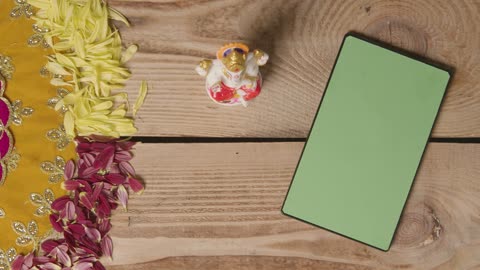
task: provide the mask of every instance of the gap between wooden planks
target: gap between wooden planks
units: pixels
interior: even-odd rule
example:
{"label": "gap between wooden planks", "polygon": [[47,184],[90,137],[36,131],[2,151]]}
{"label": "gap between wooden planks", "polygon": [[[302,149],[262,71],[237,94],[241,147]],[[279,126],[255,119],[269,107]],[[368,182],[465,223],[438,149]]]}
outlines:
{"label": "gap between wooden planks", "polygon": [[[149,81],[151,90],[137,121],[141,136],[235,137],[296,138],[306,137],[333,65],[343,37],[349,30],[358,32],[452,67],[456,71],[433,133],[433,137],[480,137],[480,50],[480,2],[471,0],[382,0],[350,0],[346,1],[328,0],[223,0],[215,1],[197,0],[193,1],[175,0],[111,0],[110,4],[124,13],[132,23],[132,28],[121,27],[122,36],[127,44],[138,43],[140,50],[130,63],[133,76],[126,87],[132,99],[136,97],[141,80]],[[255,48],[260,48],[271,54],[271,59],[262,72],[264,76],[264,92],[246,109],[241,107],[229,108],[213,104],[205,93],[204,80],[193,71],[198,61],[205,57],[212,58],[222,44],[233,41],[243,41]]]}
{"label": "gap between wooden planks", "polygon": [[480,188],[478,181],[480,175],[480,144],[456,144],[434,143],[429,144],[391,250],[385,253],[323,230],[302,223],[282,215],[280,209],[303,145],[300,141],[287,143],[139,144],[136,148],[135,168],[146,181],[146,191],[142,196],[132,196],[128,213],[117,211],[113,217],[114,260],[107,269],[330,269],[446,269],[477,269],[480,265]]}

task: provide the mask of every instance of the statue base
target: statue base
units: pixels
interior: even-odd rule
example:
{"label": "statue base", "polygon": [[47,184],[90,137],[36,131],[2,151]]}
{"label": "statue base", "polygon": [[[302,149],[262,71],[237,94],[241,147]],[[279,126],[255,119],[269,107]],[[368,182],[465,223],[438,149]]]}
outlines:
{"label": "statue base", "polygon": [[220,90],[215,92],[211,86],[206,85],[206,90],[210,98],[216,103],[221,105],[230,106],[234,106],[239,105],[248,106],[248,101],[256,97],[260,94],[262,86],[262,79],[261,74],[259,74],[255,88],[247,88],[245,85],[238,88],[233,88],[226,86],[222,81],[221,83]]}

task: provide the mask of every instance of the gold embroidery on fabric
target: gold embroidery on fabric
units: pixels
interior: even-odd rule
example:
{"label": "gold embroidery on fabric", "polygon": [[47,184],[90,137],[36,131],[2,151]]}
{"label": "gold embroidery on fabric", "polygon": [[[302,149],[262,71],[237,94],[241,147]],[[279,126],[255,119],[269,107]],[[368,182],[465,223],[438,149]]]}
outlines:
{"label": "gold embroidery on fabric", "polygon": [[49,32],[50,30],[47,28],[42,28],[35,24],[33,24],[32,28],[35,33],[31,36],[29,38],[26,43],[30,46],[35,47],[41,45],[45,48],[49,48],[50,46],[47,41],[44,37],[44,34]]}
{"label": "gold embroidery on fabric", "polygon": [[[4,185],[6,179],[6,175],[8,174],[4,173],[3,173],[0,178],[0,186]],[[2,170],[2,171],[6,171],[7,169],[6,170],[6,165],[2,162],[0,162],[0,166]]]}
{"label": "gold embroidery on fabric", "polygon": [[12,122],[16,125],[21,125],[23,121],[23,117],[28,117],[32,115],[34,111],[34,109],[30,107],[23,107],[23,103],[19,100],[14,100],[16,101],[13,101],[11,106],[12,108],[12,116],[11,114]]}
{"label": "gold embroidery on fabric", "polygon": [[6,214],[4,209],[2,208],[0,208],[0,218],[5,218]]}
{"label": "gold embroidery on fabric", "polygon": [[[63,88],[58,88],[57,91],[57,96],[51,98],[47,101],[47,105],[54,110],[58,102],[64,98],[64,97],[70,93],[67,89]],[[64,113],[68,111],[68,110],[67,106],[63,105],[62,106],[59,110],[62,113]]]}
{"label": "gold embroidery on fabric", "polygon": [[63,125],[61,125],[57,128],[52,129],[47,132],[46,137],[51,141],[56,142],[56,145],[57,149],[61,150],[65,149],[67,145],[71,142],[71,138],[67,135],[65,129]]}
{"label": "gold embroidery on fabric", "polygon": [[33,205],[37,207],[37,208],[34,214],[35,216],[40,217],[50,214],[51,210],[51,205],[55,199],[55,196],[52,190],[47,188],[44,192],[44,196],[38,193],[31,193],[30,196],[30,201]]}
{"label": "gold embroidery on fabric", "polygon": [[10,80],[15,70],[15,68],[12,62],[12,58],[8,56],[2,55],[0,53],[0,75],[1,75],[5,78]]}
{"label": "gold embroidery on fabric", "polygon": [[39,44],[43,44],[44,47],[48,47],[48,45],[45,41],[42,34],[36,33],[29,37],[28,41],[27,39],[27,44],[30,46],[35,47],[41,45]]}
{"label": "gold embroidery on fabric", "polygon": [[19,246],[37,245],[39,239],[38,234],[38,224],[33,220],[32,220],[26,225],[21,222],[17,221],[12,222],[12,227],[14,231],[18,236],[16,240],[16,244]]}
{"label": "gold embroidery on fabric", "polygon": [[47,67],[45,66],[43,66],[40,70],[39,72],[41,77],[47,77],[51,74],[50,73]]}
{"label": "gold embroidery on fabric", "polygon": [[32,27],[34,31],[34,32],[38,33],[43,34],[50,32],[51,31],[47,28],[42,28],[36,24],[33,24]]}
{"label": "gold embroidery on fabric", "polygon": [[[39,230],[37,222],[35,220],[31,220],[26,226],[24,223],[18,221],[12,222],[12,228],[18,236],[16,240],[16,246],[26,246],[33,245],[33,251],[38,250],[40,244],[45,240],[55,236],[56,232],[52,229],[49,229],[43,236],[39,236]],[[8,252],[7,255],[8,257]]]}
{"label": "gold embroidery on fabric", "polygon": [[24,15],[28,18],[30,18],[33,14],[33,10],[31,5],[29,4],[28,4],[27,0],[16,0],[14,1],[16,5],[12,10],[11,9],[10,16],[13,18],[17,18],[23,15]]}
{"label": "gold embroidery on fabric", "polygon": [[0,250],[0,270],[10,270],[11,268],[11,264],[15,259],[17,256],[17,252],[15,248],[9,248],[6,252],[1,249]]}
{"label": "gold embroidery on fabric", "polygon": [[15,147],[14,147],[10,153],[5,157],[4,161],[3,161],[6,166],[6,170],[7,174],[17,169],[18,165],[18,164],[20,161],[21,157],[18,153]]}
{"label": "gold embroidery on fabric", "polygon": [[50,161],[46,161],[42,162],[40,166],[42,171],[43,172],[50,175],[49,178],[49,182],[55,184],[53,183],[58,183],[63,180],[65,165],[66,164],[64,159],[60,156],[56,156],[55,160],[52,162]]}

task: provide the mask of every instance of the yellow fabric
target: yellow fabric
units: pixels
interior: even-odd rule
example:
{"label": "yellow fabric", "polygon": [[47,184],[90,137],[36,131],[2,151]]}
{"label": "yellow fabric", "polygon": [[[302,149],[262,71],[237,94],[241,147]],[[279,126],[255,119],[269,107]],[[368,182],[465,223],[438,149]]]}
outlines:
{"label": "yellow fabric", "polygon": [[56,128],[63,122],[61,114],[46,106],[48,98],[56,96],[56,87],[50,85],[48,78],[41,77],[39,71],[47,62],[46,56],[53,52],[39,47],[28,47],[26,42],[33,33],[32,28],[33,20],[29,20],[24,17],[13,19],[8,15],[14,6],[14,0],[1,0],[0,5],[0,54],[10,56],[16,69],[11,80],[7,80],[7,87],[4,95],[11,101],[19,99],[23,101],[24,106],[32,107],[35,111],[31,117],[25,118],[21,126],[9,126],[15,140],[14,144],[21,157],[16,170],[7,175],[4,186],[0,186],[0,208],[4,209],[6,214],[5,218],[0,218],[0,249],[6,250],[11,247],[16,248],[18,253],[28,253],[34,246],[21,247],[14,245],[17,235],[12,229],[12,221],[20,221],[26,224],[31,220],[36,220],[39,226],[39,236],[52,229],[47,216],[40,218],[34,216],[35,206],[30,203],[29,198],[30,193],[34,192],[42,194],[46,188],[52,189],[57,197],[65,194],[59,184],[49,184],[47,175],[40,170],[41,161],[53,161],[56,155],[62,156],[66,161],[75,157],[74,144],[70,143],[66,149],[62,151],[57,150],[55,143],[48,140],[45,136],[48,130]]}

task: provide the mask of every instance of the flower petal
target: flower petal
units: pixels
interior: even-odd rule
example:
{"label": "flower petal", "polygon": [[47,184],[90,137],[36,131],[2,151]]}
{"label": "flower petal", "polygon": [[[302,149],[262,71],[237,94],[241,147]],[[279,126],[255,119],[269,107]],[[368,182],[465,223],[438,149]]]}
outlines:
{"label": "flower petal", "polygon": [[114,147],[110,146],[105,149],[97,156],[93,165],[95,168],[100,169],[108,169],[113,161],[115,149]]}
{"label": "flower petal", "polygon": [[134,118],[135,117],[137,112],[143,104],[147,94],[148,88],[147,82],[146,81],[142,81],[138,96],[136,101],[132,109],[133,113],[132,113]]}
{"label": "flower petal", "polygon": [[96,270],[106,270],[106,269],[103,265],[103,264],[99,262],[95,262],[93,265],[93,269]]}
{"label": "flower petal", "polygon": [[75,164],[73,160],[69,160],[66,164],[65,166],[64,177],[68,180],[73,178],[74,177],[75,169]]}
{"label": "flower petal", "polygon": [[[50,262],[43,264],[40,269],[45,270],[62,270],[62,267],[58,265],[51,262]],[[35,269],[34,267],[33,269]]]}
{"label": "flower petal", "polygon": [[128,180],[130,187],[134,192],[138,194],[142,194],[144,190],[144,186],[142,185],[140,181],[132,177],[129,177]]}
{"label": "flower petal", "polygon": [[12,270],[22,270],[22,266],[23,266],[25,260],[25,256],[20,255],[16,257],[16,259],[12,262],[11,267]]}
{"label": "flower petal", "polygon": [[71,201],[70,197],[68,196],[63,196],[59,198],[58,198],[51,204],[51,208],[56,211],[58,212],[64,209],[67,202]]}
{"label": "flower petal", "polygon": [[72,270],[91,270],[93,266],[93,264],[89,262],[80,262],[82,263],[75,264],[72,268]]}
{"label": "flower petal", "polygon": [[35,265],[40,264],[44,264],[50,262],[54,262],[54,259],[44,256],[38,256],[33,259],[33,262]]}
{"label": "flower petal", "polygon": [[85,192],[81,192],[79,195],[79,199],[80,201],[87,209],[92,210],[94,209],[94,206],[92,200],[88,197],[91,197]]}
{"label": "flower petal", "polygon": [[134,167],[128,162],[124,161],[125,162],[120,162],[119,165],[120,170],[124,173],[131,176],[135,176],[136,175]]}
{"label": "flower petal", "polygon": [[79,176],[87,178],[96,173],[101,169],[99,168],[98,168],[91,166],[93,167],[87,167],[83,170],[79,170]]}
{"label": "flower petal", "polygon": [[75,206],[73,202],[72,201],[68,201],[65,206],[65,208],[63,212],[63,218],[71,221],[76,219],[77,216],[75,212]]}
{"label": "flower petal", "polygon": [[85,227],[83,225],[77,224],[70,224],[68,227],[69,232],[73,235],[75,239],[80,239],[85,233]]}
{"label": "flower petal", "polygon": [[120,203],[123,207],[126,211],[127,209],[128,197],[128,193],[124,185],[120,185],[117,190],[117,196]]}
{"label": "flower petal", "polygon": [[86,228],[85,231],[87,236],[92,240],[96,242],[100,242],[101,238],[101,234],[100,233],[97,229],[93,228]]}
{"label": "flower petal", "polygon": [[63,265],[69,267],[71,266],[71,259],[69,255],[68,255],[66,251],[59,248],[57,248],[53,250],[57,250],[56,256],[57,256],[59,262]]}
{"label": "flower petal", "polygon": [[98,182],[94,184],[93,192],[92,197],[92,201],[97,201],[97,200],[103,189],[104,185],[104,183],[102,182]]}
{"label": "flower petal", "polygon": [[102,239],[101,244],[103,255],[108,257],[112,260],[113,246],[112,240],[109,235],[107,235]]}
{"label": "flower petal", "polygon": [[75,137],[75,127],[74,122],[75,124],[75,118],[72,112],[70,111],[69,111],[65,113],[64,118],[64,125],[66,134],[71,137]]}
{"label": "flower petal", "polygon": [[42,250],[46,253],[50,253],[53,249],[57,247],[59,244],[58,242],[54,240],[49,239],[42,242],[41,246]]}
{"label": "flower petal", "polygon": [[53,214],[49,216],[50,222],[54,230],[58,232],[63,232],[64,230],[62,226],[59,222],[59,218],[58,215],[55,215]]}
{"label": "flower petal", "polygon": [[32,266],[33,265],[33,261],[34,255],[35,254],[32,253],[28,254],[25,258],[24,264],[28,266]]}
{"label": "flower petal", "polygon": [[115,159],[113,159],[117,162],[121,162],[130,161],[133,157],[132,153],[129,153],[131,152],[124,150],[120,150],[122,151],[117,151],[115,154]]}
{"label": "flower petal", "polygon": [[136,143],[137,142],[131,141],[120,141],[122,142],[118,142],[117,145],[120,148],[124,150],[131,150]]}
{"label": "flower petal", "polygon": [[102,235],[106,235],[111,229],[111,224],[109,219],[106,219],[99,222],[98,228]]}
{"label": "flower petal", "polygon": [[73,191],[77,189],[81,186],[80,182],[79,182],[75,180],[67,180],[63,182],[62,183],[61,185],[62,189],[69,191]]}
{"label": "flower petal", "polygon": [[102,196],[99,197],[99,202],[97,208],[98,213],[100,217],[108,217],[111,213],[111,207],[106,198]]}
{"label": "flower petal", "polygon": [[106,180],[108,180],[111,184],[115,185],[119,185],[125,183],[127,179],[126,178],[126,177],[120,174],[113,174],[111,173],[105,176]]}
{"label": "flower petal", "polygon": [[95,156],[93,154],[87,153],[83,155],[82,156],[82,160],[89,166],[93,166],[93,164],[95,161]]}

